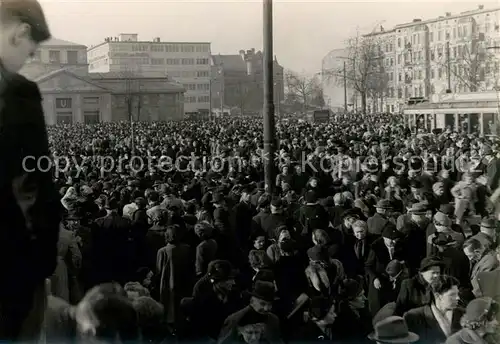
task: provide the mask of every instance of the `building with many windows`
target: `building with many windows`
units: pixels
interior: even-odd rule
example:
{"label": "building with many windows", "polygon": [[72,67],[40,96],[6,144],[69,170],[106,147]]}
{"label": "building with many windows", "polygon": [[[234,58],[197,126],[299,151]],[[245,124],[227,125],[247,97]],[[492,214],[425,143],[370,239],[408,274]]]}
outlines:
{"label": "building with many windows", "polygon": [[[222,55],[220,54],[211,56],[212,78],[211,86],[212,100],[212,105],[215,112],[220,112],[221,104],[223,104],[224,112],[231,111],[232,113],[253,114],[261,113],[263,106],[264,74],[263,53],[254,49],[248,50],[240,50],[239,54],[229,55]],[[273,69],[274,79],[274,101],[276,114],[280,112],[280,105],[284,100],[284,70],[275,57]]]}
{"label": "building with many windows", "polygon": [[366,36],[376,36],[382,55],[384,67],[388,82],[381,99],[368,99],[367,111],[377,111],[398,112],[403,109],[408,99],[412,97],[422,97],[426,98],[448,92],[455,93],[491,91],[500,87],[500,49],[487,49],[500,46],[500,8],[485,9],[481,4],[477,9],[456,14],[447,13],[443,16],[427,20],[415,19],[411,23],[400,24],[389,30],[382,30]]}
{"label": "building with many windows", "polygon": [[210,61],[211,51],[209,42],[163,42],[160,38],[156,38],[151,41],[140,41],[137,34],[120,34],[119,37],[108,37],[101,43],[90,47],[87,51],[90,73],[99,73],[115,72],[125,74],[131,74],[139,72],[153,72],[159,75],[166,75],[170,78],[184,85],[186,92],[184,99],[185,103],[185,114],[192,114],[202,110],[208,110],[210,106]]}

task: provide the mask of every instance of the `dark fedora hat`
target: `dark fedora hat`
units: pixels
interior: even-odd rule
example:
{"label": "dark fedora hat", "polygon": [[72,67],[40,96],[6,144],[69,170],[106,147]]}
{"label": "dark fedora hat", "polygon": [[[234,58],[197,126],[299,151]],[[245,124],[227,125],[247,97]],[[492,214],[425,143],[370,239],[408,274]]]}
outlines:
{"label": "dark fedora hat", "polygon": [[393,207],[390,201],[386,199],[381,199],[383,200],[378,201],[375,207],[381,209],[392,209]]}
{"label": "dark fedora hat", "polygon": [[449,235],[445,233],[436,233],[436,236],[432,238],[432,243],[437,246],[446,246],[454,242],[453,238]]}
{"label": "dark fedora hat", "polygon": [[249,295],[254,297],[268,302],[272,302],[276,300],[277,300],[275,286],[274,284],[269,282],[263,281],[256,281],[254,285],[253,289],[249,294]]}
{"label": "dark fedora hat", "polygon": [[413,343],[419,341],[419,336],[413,332],[409,332],[408,327],[405,321],[402,317],[392,316],[382,320],[375,324],[374,331],[367,337],[371,340],[380,343],[394,343],[398,344]]}

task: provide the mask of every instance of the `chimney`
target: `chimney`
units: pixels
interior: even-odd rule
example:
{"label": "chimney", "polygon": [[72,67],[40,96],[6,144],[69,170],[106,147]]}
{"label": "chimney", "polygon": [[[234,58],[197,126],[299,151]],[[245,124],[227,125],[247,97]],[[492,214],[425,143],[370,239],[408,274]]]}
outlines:
{"label": "chimney", "polygon": [[413,21],[414,23],[423,21],[420,19],[413,19]]}
{"label": "chimney", "polygon": [[451,16],[451,12],[447,12],[445,13],[446,17],[450,17]]}
{"label": "chimney", "polygon": [[484,9],[484,5],[479,5],[478,8],[479,10],[483,10]]}

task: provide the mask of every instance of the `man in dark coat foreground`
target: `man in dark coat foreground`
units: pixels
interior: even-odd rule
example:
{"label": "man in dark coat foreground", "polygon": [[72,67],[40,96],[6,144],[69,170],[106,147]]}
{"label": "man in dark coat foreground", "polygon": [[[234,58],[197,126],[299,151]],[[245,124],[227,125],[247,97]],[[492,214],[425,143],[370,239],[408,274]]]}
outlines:
{"label": "man in dark coat foreground", "polygon": [[40,93],[36,84],[17,74],[27,59],[34,54],[39,44],[50,38],[50,33],[40,4],[35,0],[3,0],[0,4],[0,217],[3,221],[0,237],[0,271],[9,278],[0,285],[0,339],[8,341],[24,340],[30,341],[38,337],[42,320],[45,301],[45,279],[53,274],[56,264],[60,209],[59,197],[52,183],[52,172],[50,168],[50,156]]}

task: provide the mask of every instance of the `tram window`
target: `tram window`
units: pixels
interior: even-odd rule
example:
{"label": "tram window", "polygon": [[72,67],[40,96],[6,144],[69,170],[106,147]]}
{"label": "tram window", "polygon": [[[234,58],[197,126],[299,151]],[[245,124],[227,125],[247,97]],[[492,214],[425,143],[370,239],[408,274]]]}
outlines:
{"label": "tram window", "polygon": [[453,130],[455,130],[455,115],[453,114],[445,114],[445,128],[451,127],[450,128]]}

